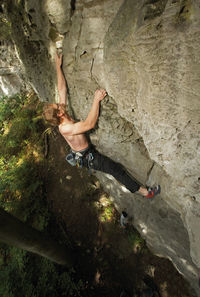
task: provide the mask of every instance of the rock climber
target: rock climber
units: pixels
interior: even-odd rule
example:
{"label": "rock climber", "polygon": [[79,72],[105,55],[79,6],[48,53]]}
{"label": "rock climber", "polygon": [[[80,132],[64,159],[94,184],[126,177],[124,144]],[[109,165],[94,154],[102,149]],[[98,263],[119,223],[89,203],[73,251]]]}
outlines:
{"label": "rock climber", "polygon": [[59,55],[56,53],[55,59],[57,75],[57,79],[59,98],[59,104],[52,104],[46,103],[44,106],[44,117],[52,126],[58,126],[59,131],[71,148],[71,152],[67,155],[66,160],[72,165],[82,166],[99,171],[104,172],[111,175],[133,193],[136,192],[147,198],[152,198],[160,193],[160,185],[149,188],[142,186],[130,176],[122,165],[99,153],[89,142],[85,134],[88,131],[94,128],[97,121],[98,120],[100,103],[105,97],[107,94],[105,89],[99,89],[95,91],[93,103],[86,120],[77,122],[69,116],[66,110],[67,94],[67,86],[64,74],[62,68],[62,54]]}

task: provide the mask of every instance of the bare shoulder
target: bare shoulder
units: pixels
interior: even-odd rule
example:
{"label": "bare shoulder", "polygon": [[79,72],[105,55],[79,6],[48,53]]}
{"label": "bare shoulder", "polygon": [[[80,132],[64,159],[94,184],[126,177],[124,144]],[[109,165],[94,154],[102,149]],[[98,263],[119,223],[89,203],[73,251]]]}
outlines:
{"label": "bare shoulder", "polygon": [[65,124],[60,124],[58,127],[61,134],[66,134],[70,133],[73,128],[74,123],[63,123]]}
{"label": "bare shoulder", "polygon": [[77,135],[82,134],[91,129],[92,128],[88,125],[87,121],[80,121],[78,122],[74,122],[64,123],[60,125],[59,126],[59,130],[61,134],[66,136],[69,135]]}

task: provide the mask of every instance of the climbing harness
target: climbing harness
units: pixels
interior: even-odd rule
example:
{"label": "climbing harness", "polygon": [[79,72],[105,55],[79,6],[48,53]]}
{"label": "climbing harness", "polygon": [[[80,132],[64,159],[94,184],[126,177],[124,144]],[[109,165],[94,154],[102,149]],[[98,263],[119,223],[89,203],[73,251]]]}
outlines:
{"label": "climbing harness", "polygon": [[67,158],[65,158],[68,163],[72,166],[76,166],[75,154],[74,156],[73,152],[71,152],[65,157]]}
{"label": "climbing harness", "polygon": [[[87,166],[89,170],[92,168],[93,164],[94,157],[89,147],[84,150],[76,152],[78,151],[75,151],[71,150],[69,154],[66,157],[66,161],[72,166],[77,166],[78,168],[82,168],[83,166]],[[86,159],[86,163],[85,161]]]}
{"label": "climbing harness", "polygon": [[93,163],[94,157],[91,151],[86,157],[87,161],[88,161],[87,164],[89,171],[90,175],[93,167]]}
{"label": "climbing harness", "polygon": [[128,224],[128,214],[124,211],[122,211],[120,218],[120,225],[124,228],[126,228]]}

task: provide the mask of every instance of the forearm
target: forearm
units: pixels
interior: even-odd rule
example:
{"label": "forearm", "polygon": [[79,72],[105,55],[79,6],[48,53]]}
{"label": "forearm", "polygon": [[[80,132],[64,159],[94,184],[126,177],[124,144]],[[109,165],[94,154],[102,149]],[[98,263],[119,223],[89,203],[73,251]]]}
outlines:
{"label": "forearm", "polygon": [[92,128],[94,128],[98,118],[99,114],[99,109],[100,101],[98,99],[94,99],[92,106],[85,122],[89,123],[87,124]]}
{"label": "forearm", "polygon": [[56,67],[57,73],[57,79],[58,91],[65,89],[65,90],[67,89],[66,86],[66,81],[61,67],[59,66]]}
{"label": "forearm", "polygon": [[66,82],[61,66],[56,66],[57,74],[57,82],[58,90],[60,98],[60,101],[63,101],[61,102],[60,103],[66,104],[66,102],[63,102],[66,101],[66,97],[67,89]]}
{"label": "forearm", "polygon": [[99,108],[100,102],[106,95],[107,94],[105,90],[104,89],[100,89],[95,91],[95,94],[92,106],[88,115],[85,121],[82,121],[75,123],[63,125],[62,126],[60,129],[61,133],[67,135],[76,135],[84,133],[95,127],[99,114]]}

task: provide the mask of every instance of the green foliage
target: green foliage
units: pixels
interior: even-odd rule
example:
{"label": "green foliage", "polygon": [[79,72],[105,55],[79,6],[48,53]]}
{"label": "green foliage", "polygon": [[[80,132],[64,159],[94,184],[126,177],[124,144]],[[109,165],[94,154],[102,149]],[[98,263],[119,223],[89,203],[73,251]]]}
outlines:
{"label": "green foliage", "polygon": [[8,40],[10,38],[11,32],[11,26],[10,22],[6,19],[4,15],[1,14],[0,17],[0,39],[3,40]]}
{"label": "green foliage", "polygon": [[0,275],[0,295],[4,297],[11,296],[15,297],[15,287],[13,286],[14,290],[12,290],[11,284],[16,282],[17,283],[18,282],[20,277],[23,277],[23,272],[25,265],[26,264],[24,260],[26,253],[25,251],[12,247],[8,248],[6,245],[2,244],[0,246],[1,259],[3,259],[3,265],[1,266]]}
{"label": "green foliage", "polygon": [[[41,113],[42,106],[35,95],[32,94],[28,96],[18,95],[10,98],[4,97],[0,99],[0,149],[1,153],[0,160],[0,207],[13,214],[25,222],[27,222],[40,231],[47,229],[51,217],[46,200],[43,181],[43,158],[43,145],[42,136],[46,128],[41,117]],[[44,258],[40,257],[14,247],[9,247],[0,243],[0,296],[5,297],[14,297],[29,296],[33,297],[58,296],[77,296],[81,287],[81,283],[75,284],[72,280],[69,272],[57,265]]]}
{"label": "green foliage", "polygon": [[0,296],[5,297],[12,297],[30,296],[41,297],[52,296],[56,297],[65,296],[78,296],[82,286],[81,280],[76,286],[71,277],[69,272],[65,271],[58,266],[46,259],[29,253],[25,251],[18,249],[14,247],[8,247],[3,244],[0,244],[0,251],[1,255],[4,260],[0,270]]}
{"label": "green foliage", "polygon": [[106,207],[105,208],[103,212],[100,217],[101,222],[104,222],[111,221],[113,217],[113,213],[114,207],[111,205],[110,205]]}
{"label": "green foliage", "polygon": [[[20,216],[24,221],[31,220],[34,215],[34,220],[37,213],[40,220],[39,229],[43,229],[45,227],[47,220],[47,213],[43,195],[43,184],[41,170],[43,156],[42,152],[43,148],[41,140],[41,136],[44,129],[44,125],[40,116],[41,112],[36,96],[22,96],[18,95],[10,98],[6,97],[1,98],[0,103],[0,126],[1,130],[0,139],[0,148],[1,152],[0,163],[0,177],[1,181],[0,188],[0,206],[6,210]],[[41,218],[41,214],[43,214],[43,218]]]}
{"label": "green foliage", "polygon": [[132,227],[128,232],[128,240],[131,246],[131,247],[136,253],[141,252],[145,252],[146,248],[145,240],[144,240],[136,229],[132,229]]}
{"label": "green foliage", "polygon": [[111,201],[107,197],[103,195],[100,199],[98,204],[95,205],[95,207],[99,208],[99,220],[102,222],[108,222],[114,220],[115,214],[114,210],[114,206]]}
{"label": "green foliage", "polygon": [[0,122],[2,125],[5,121],[7,122],[11,120],[17,112],[19,112],[23,106],[26,100],[26,97],[18,94],[12,97],[2,96],[0,102]]}

